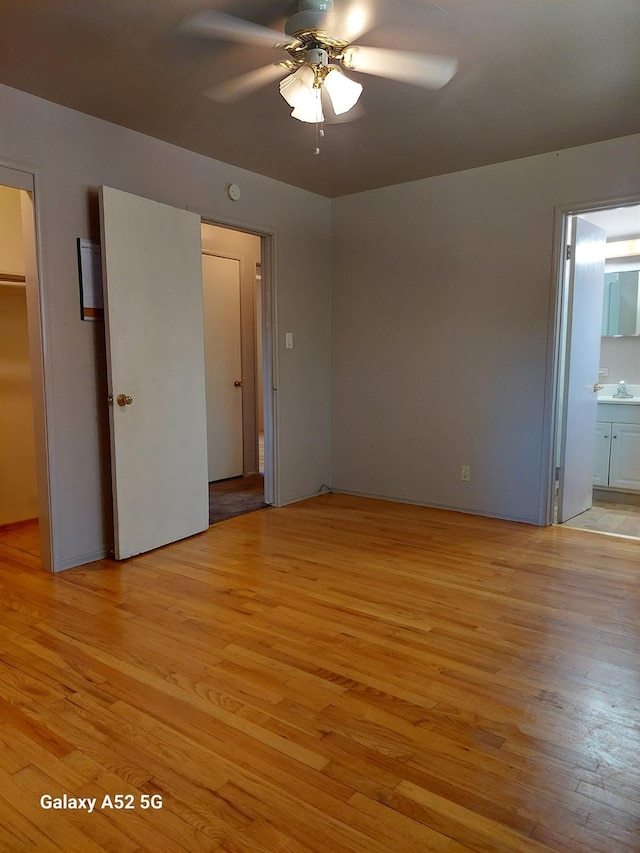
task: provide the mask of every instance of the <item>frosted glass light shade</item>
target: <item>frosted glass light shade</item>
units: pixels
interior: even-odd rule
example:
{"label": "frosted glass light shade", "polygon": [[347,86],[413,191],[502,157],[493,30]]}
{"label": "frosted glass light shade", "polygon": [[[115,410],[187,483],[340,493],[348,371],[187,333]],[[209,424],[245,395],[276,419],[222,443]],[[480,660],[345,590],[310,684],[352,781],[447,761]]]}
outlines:
{"label": "frosted glass light shade", "polygon": [[312,123],[319,123],[324,121],[324,117],[321,104],[320,89],[315,87],[315,73],[309,65],[303,65],[293,73],[280,82],[280,91],[284,99],[294,108],[291,115],[300,121]]}
{"label": "frosted glass light shade", "polygon": [[321,101],[321,90],[317,88],[310,91],[304,102],[301,100],[292,112],[291,116],[301,121],[311,123],[320,123],[324,121],[324,116]]}
{"label": "frosted glass light shade", "polygon": [[294,108],[308,102],[313,91],[313,87],[315,76],[312,68],[307,65],[302,65],[293,73],[284,78],[279,85],[280,93],[290,106]]}
{"label": "frosted glass light shade", "polygon": [[326,90],[329,95],[334,112],[338,115],[345,113],[351,109],[357,102],[363,89],[362,85],[347,77],[338,68],[332,68],[325,77],[324,84]]}

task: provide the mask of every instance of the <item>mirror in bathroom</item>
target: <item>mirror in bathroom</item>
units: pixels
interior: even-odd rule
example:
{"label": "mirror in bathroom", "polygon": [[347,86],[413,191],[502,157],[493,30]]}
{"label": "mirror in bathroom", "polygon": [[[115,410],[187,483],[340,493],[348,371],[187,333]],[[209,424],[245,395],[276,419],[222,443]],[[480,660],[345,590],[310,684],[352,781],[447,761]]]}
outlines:
{"label": "mirror in bathroom", "polygon": [[640,289],[639,284],[640,270],[627,270],[618,272],[605,272],[602,337],[618,336],[640,336]]}

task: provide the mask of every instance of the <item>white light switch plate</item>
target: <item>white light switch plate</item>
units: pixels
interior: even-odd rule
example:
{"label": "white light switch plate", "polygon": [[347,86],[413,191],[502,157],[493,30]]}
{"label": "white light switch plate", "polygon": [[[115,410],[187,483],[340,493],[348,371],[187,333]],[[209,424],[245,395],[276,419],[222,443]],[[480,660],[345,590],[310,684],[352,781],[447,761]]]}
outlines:
{"label": "white light switch plate", "polygon": [[293,349],[294,346],[293,341],[293,333],[291,332],[286,332],[285,335],[285,345],[286,349]]}

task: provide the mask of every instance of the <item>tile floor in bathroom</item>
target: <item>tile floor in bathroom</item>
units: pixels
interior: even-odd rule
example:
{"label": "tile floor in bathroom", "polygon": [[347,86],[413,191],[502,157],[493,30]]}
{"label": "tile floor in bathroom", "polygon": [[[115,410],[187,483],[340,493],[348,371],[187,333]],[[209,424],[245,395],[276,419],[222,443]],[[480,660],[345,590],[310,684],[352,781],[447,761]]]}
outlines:
{"label": "tile floor in bathroom", "polygon": [[590,530],[598,532],[629,536],[640,538],[640,505],[632,505],[601,501],[594,501],[593,506],[585,512],[566,522],[561,526]]}

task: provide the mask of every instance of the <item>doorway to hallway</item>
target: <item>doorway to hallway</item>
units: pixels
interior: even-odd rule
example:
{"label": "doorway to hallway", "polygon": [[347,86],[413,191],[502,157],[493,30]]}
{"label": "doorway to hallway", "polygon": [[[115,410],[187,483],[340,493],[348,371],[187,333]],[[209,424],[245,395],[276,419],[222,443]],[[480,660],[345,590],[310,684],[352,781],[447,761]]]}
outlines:
{"label": "doorway to hallway", "polygon": [[270,501],[265,496],[264,480],[269,474],[270,454],[264,450],[265,420],[269,434],[270,410],[264,403],[270,388],[263,354],[264,326],[262,264],[263,238],[256,234],[204,222],[202,226],[206,390],[207,398],[207,441],[210,508],[210,524],[267,506]]}

